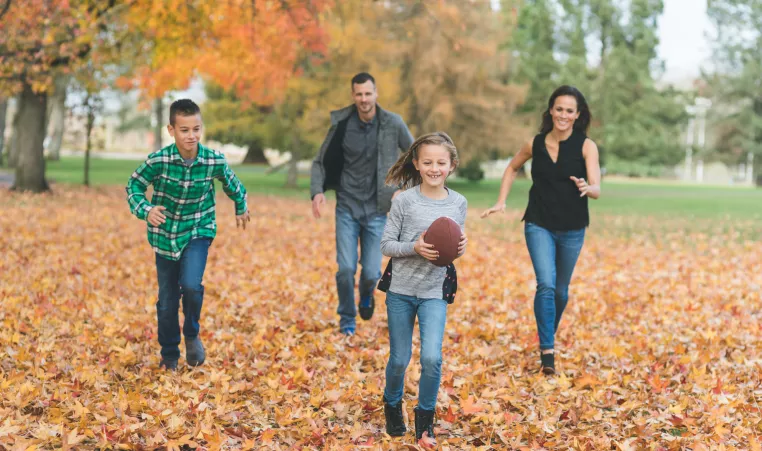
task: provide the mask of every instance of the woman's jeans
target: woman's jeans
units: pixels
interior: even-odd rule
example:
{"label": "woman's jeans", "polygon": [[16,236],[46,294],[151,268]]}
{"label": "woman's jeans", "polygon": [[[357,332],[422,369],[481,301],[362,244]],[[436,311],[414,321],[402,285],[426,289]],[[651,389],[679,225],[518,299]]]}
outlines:
{"label": "woman's jeans", "polygon": [[422,369],[419,385],[418,408],[425,410],[434,410],[441,377],[442,354],[441,352],[446,320],[447,302],[442,299],[425,299],[388,292],[386,298],[390,344],[390,354],[386,370],[386,385],[384,393],[385,400],[388,404],[397,405],[403,397],[405,372],[412,355],[412,338],[416,316],[418,317],[421,343],[420,361]]}
{"label": "woman's jeans", "polygon": [[530,222],[525,222],[525,238],[536,276],[537,287],[534,302],[534,311],[536,319],[541,350],[554,349],[554,339],[560,320],[568,301],[568,289],[574,268],[584,242],[585,228],[568,231],[551,231]]}

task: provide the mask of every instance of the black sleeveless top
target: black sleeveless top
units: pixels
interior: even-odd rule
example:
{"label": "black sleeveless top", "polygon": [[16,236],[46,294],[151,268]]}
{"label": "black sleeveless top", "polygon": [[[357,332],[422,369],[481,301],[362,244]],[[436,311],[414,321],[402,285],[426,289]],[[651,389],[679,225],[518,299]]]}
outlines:
{"label": "black sleeveless top", "polygon": [[584,132],[575,129],[567,139],[559,143],[557,162],[553,162],[545,145],[546,134],[542,133],[535,136],[532,146],[532,157],[531,172],[533,183],[529,193],[529,202],[522,220],[533,223],[552,231],[564,231],[581,229],[589,226],[588,196],[580,197],[580,191],[570,176],[587,179],[587,172],[582,151],[586,136]]}

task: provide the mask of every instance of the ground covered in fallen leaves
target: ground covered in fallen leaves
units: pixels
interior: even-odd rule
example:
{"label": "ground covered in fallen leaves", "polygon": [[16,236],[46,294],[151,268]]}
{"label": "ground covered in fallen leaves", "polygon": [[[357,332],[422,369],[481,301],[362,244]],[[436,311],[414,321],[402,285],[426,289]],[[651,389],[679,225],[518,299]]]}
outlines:
{"label": "ground covered in fallen leaves", "polygon": [[[417,449],[413,433],[396,440],[385,435],[381,400],[388,347],[384,299],[378,293],[376,316],[369,322],[358,321],[358,335],[349,341],[337,333],[333,215],[314,221],[306,201],[251,197],[252,222],[246,232],[236,231],[232,204],[222,195],[218,200],[219,234],[211,249],[205,279],[206,292],[201,324],[208,357],[205,366],[172,373],[159,372],[155,308],[157,289],[154,258],[145,238],[145,224],[130,216],[122,188],[59,188],[52,195],[34,196],[0,193],[0,449]],[[473,208],[466,223],[470,241],[467,255],[458,263],[459,293],[448,314],[437,422],[439,449],[575,449],[598,450],[659,449],[759,449],[762,357],[760,299],[762,279],[762,243],[744,240],[733,224],[718,224],[694,233],[691,220],[593,216],[558,338],[558,377],[538,375],[539,356],[532,305],[534,278],[523,239],[520,211],[481,221]],[[419,369],[416,351],[408,371],[405,407],[411,429]]]}

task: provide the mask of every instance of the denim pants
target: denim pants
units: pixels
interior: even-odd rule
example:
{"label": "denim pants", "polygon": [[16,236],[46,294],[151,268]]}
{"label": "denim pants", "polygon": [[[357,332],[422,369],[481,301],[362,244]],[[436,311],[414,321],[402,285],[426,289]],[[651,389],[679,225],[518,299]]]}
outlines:
{"label": "denim pants", "polygon": [[180,356],[179,345],[181,341],[179,322],[179,301],[182,296],[184,322],[182,331],[187,340],[197,337],[199,332],[199,322],[203,299],[204,289],[202,281],[210,245],[212,240],[204,238],[191,240],[178,261],[169,260],[156,254],[156,264],[159,289],[159,296],[157,304],[158,334],[158,340],[161,347],[161,357],[166,360],[178,360]]}
{"label": "denim pants", "polygon": [[555,336],[560,320],[568,301],[568,289],[577,260],[584,242],[585,228],[568,231],[552,231],[526,221],[524,230],[526,242],[536,277],[536,292],[534,300],[534,308],[541,350],[553,349]]}
{"label": "denim pants", "polygon": [[390,344],[390,354],[386,369],[386,384],[384,396],[387,403],[395,405],[401,401],[404,393],[404,376],[412,355],[412,339],[416,316],[418,317],[421,347],[420,357],[421,375],[419,384],[418,407],[425,410],[435,410],[441,376],[442,356],[442,345],[446,320],[447,302],[442,299],[425,299],[388,292],[386,298]]}
{"label": "denim pants", "polygon": [[359,221],[353,218],[349,212],[340,208],[336,208],[336,243],[338,270],[336,277],[339,304],[337,312],[340,316],[340,328],[355,327],[356,308],[354,290],[358,259],[358,239],[360,244],[360,255],[359,260],[362,267],[359,286],[359,293],[361,298],[366,298],[373,294],[375,286],[381,275],[381,268],[382,256],[380,248],[380,244],[386,221],[386,215],[377,215],[365,221]]}

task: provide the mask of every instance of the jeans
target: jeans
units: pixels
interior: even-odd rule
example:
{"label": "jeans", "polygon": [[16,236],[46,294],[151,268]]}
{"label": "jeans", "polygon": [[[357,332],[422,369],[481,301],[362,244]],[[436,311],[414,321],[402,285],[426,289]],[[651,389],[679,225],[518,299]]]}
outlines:
{"label": "jeans", "polygon": [[354,291],[358,259],[358,238],[360,243],[360,263],[362,267],[359,286],[359,293],[361,298],[372,296],[377,282],[381,276],[381,269],[382,255],[380,249],[381,239],[386,222],[386,215],[378,215],[361,222],[353,218],[349,212],[340,208],[336,208],[336,243],[338,270],[336,277],[339,304],[337,312],[340,316],[340,328],[355,327],[356,309]]}
{"label": "jeans", "polygon": [[425,410],[435,410],[441,376],[442,356],[442,345],[446,320],[447,302],[442,299],[425,299],[388,292],[386,298],[390,344],[390,354],[386,369],[386,386],[383,394],[388,404],[395,405],[401,401],[404,391],[404,376],[412,355],[412,340],[415,318],[418,317],[421,346],[420,358],[421,372],[419,387],[418,406]]}
{"label": "jeans", "polygon": [[207,260],[208,252],[212,240],[204,238],[190,241],[178,261],[169,260],[156,254],[156,264],[159,289],[159,296],[157,304],[158,340],[161,347],[161,357],[166,360],[178,360],[180,356],[179,345],[181,341],[179,322],[179,303],[181,296],[184,316],[183,333],[187,340],[197,337],[199,333],[199,322],[203,299],[204,289],[202,281]]}
{"label": "jeans", "polygon": [[554,339],[560,320],[568,301],[568,289],[574,268],[584,242],[585,228],[568,231],[551,231],[528,221],[525,225],[525,236],[528,249],[535,273],[537,286],[534,301],[534,308],[541,350],[554,349]]}

